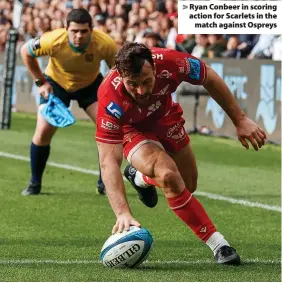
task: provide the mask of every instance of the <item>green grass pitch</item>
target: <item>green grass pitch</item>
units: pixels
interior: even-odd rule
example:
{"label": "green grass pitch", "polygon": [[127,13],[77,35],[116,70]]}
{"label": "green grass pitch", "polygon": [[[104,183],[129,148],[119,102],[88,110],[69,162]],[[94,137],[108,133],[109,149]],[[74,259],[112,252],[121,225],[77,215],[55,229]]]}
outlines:
{"label": "green grass pitch", "polygon": [[[96,194],[95,189],[97,176],[72,170],[47,166],[44,177],[42,195],[23,198],[20,194],[27,184],[30,176],[29,162],[5,157],[4,153],[28,157],[30,141],[35,127],[35,116],[15,113],[12,120],[12,130],[0,132],[0,281],[175,281],[215,281],[219,282],[244,281],[281,281],[281,208],[280,187],[281,173],[280,169],[281,155],[280,147],[267,145],[259,152],[245,150],[237,141],[192,135],[191,140],[199,166],[198,198],[204,206],[217,227],[237,250],[244,264],[237,267],[216,265],[211,252],[169,209],[163,194],[159,191],[159,202],[156,208],[152,209],[147,208],[138,200],[134,190],[126,183],[129,202],[134,216],[152,233],[154,240],[154,247],[148,261],[136,269],[112,269],[104,267],[99,262],[99,256],[102,245],[110,234],[115,219],[107,198]],[[78,120],[75,125],[66,129],[59,130],[52,143],[50,161],[59,164],[66,164],[84,169],[97,170],[97,150],[94,140],[95,127],[89,122]],[[215,200],[202,194],[207,193],[217,195]],[[229,202],[235,200],[241,200],[241,204]]]}

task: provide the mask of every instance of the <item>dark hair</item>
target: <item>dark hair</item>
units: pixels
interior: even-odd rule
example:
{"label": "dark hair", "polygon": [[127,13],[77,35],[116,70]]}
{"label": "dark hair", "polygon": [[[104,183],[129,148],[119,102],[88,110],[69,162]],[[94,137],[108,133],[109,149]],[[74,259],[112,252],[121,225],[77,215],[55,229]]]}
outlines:
{"label": "dark hair", "polygon": [[92,19],[90,15],[87,10],[83,9],[84,8],[80,8],[78,9],[74,9],[70,12],[68,13],[67,18],[67,28],[68,28],[71,22],[80,23],[78,24],[83,24],[88,23],[88,24],[91,30],[92,28]]}
{"label": "dark hair", "polygon": [[145,61],[148,61],[152,66],[154,69],[154,63],[150,49],[145,46],[144,44],[136,43],[125,43],[122,47],[117,54],[115,58],[115,65],[118,71],[122,77],[128,77],[126,76],[134,77],[140,75]]}

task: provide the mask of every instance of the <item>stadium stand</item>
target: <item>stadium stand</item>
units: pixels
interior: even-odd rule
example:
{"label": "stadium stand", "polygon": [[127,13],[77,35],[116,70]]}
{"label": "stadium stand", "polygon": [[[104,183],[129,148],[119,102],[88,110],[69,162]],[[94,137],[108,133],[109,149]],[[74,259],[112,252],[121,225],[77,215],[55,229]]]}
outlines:
{"label": "stadium stand", "polygon": [[[38,36],[45,32],[64,26],[64,20],[67,14],[71,9],[81,7],[87,9],[93,18],[94,22],[94,28],[100,29],[110,34],[120,47],[126,41],[130,41],[141,42],[153,46],[166,47],[182,51],[191,53],[196,56],[204,58],[247,58],[272,59],[274,47],[281,41],[281,37],[277,36],[253,35],[241,35],[237,36],[223,35],[185,35],[177,34],[178,17],[177,16],[177,1],[173,0],[65,0],[61,1],[57,0],[26,0],[21,22],[20,35],[18,44],[18,48],[26,41],[31,38]],[[13,0],[0,0],[0,52],[4,51],[8,30],[12,24]],[[275,53],[275,60],[282,59]]]}

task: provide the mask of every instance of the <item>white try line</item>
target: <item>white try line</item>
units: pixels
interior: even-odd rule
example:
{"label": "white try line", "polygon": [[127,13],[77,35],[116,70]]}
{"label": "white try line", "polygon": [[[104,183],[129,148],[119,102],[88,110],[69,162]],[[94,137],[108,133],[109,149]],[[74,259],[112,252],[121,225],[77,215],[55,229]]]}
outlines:
{"label": "white try line", "polygon": [[[22,259],[18,260],[14,259],[3,259],[1,260],[0,261],[0,265],[23,265],[42,264],[65,265],[87,265],[102,264],[101,261],[97,260],[63,260],[47,259],[43,260],[29,259]],[[158,264],[165,265],[174,265],[174,264],[178,265],[182,264],[183,265],[193,265],[214,264],[214,260],[203,260],[187,261],[173,260],[167,261],[157,260],[155,261],[146,261],[142,264],[145,265],[154,265]],[[281,260],[277,259],[278,260],[262,259],[257,258],[253,259],[243,259],[242,262],[245,263],[271,264],[281,264]]]}
{"label": "white try line", "polygon": [[[220,195],[203,192],[196,192],[195,195],[206,197],[210,199],[225,201],[230,203],[237,204],[249,207],[255,207],[267,210],[276,211],[282,213],[282,208],[279,206],[269,205],[256,202],[252,202],[245,200],[240,199],[236,199],[229,197],[222,196]],[[95,170],[91,170],[65,164],[61,164],[53,162],[48,162],[47,165],[54,167],[75,171],[87,174],[89,174],[97,176],[99,175],[99,171]],[[30,162],[30,158],[18,155],[16,155],[4,152],[0,152],[0,157],[4,157],[13,159],[26,161]]]}

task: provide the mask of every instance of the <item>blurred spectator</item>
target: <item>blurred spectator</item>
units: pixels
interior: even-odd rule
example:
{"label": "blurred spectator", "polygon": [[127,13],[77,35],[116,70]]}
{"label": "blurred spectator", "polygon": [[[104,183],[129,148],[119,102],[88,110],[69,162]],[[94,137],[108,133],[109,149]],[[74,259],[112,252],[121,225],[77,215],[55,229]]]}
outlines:
{"label": "blurred spectator", "polygon": [[47,16],[45,17],[44,17],[42,21],[43,21],[43,30],[44,32],[51,31],[51,19]]}
{"label": "blurred spectator", "polygon": [[118,32],[116,32],[112,34],[112,38],[113,38],[118,48],[118,50],[119,50],[125,41],[125,38],[123,34]]}
{"label": "blurred spectator", "polygon": [[107,9],[106,7],[106,12],[102,13],[106,16],[104,17],[115,17],[115,6],[113,5],[108,5]]}
{"label": "blurred spectator", "polygon": [[[108,16],[112,16],[108,14],[107,13],[108,10],[107,9],[108,4],[108,0],[100,0],[99,3],[99,5],[101,9],[103,15],[107,17]],[[113,6],[113,11],[114,9],[114,5],[110,5]]]}
{"label": "blurred spectator", "polygon": [[123,17],[119,16],[120,17],[116,17],[116,31],[120,33],[124,36],[126,36],[126,23]]}
{"label": "blurred spectator", "polygon": [[135,16],[139,16],[140,2],[135,0],[134,2],[133,0],[131,7],[131,12],[130,10],[128,15],[129,17],[130,18],[135,15]]}
{"label": "blurred spectator", "polygon": [[204,54],[207,54],[207,49],[209,44],[208,40],[208,36],[207,35],[203,35],[197,34],[195,36],[196,45],[193,49],[191,54],[196,57],[200,58],[203,57]]}
{"label": "blurred spectator", "polygon": [[35,28],[34,22],[32,21],[28,22],[27,21],[26,36],[26,41],[37,36],[37,32]]}
{"label": "blurred spectator", "polygon": [[212,35],[208,35],[208,43],[209,45],[203,55],[203,57],[213,58],[220,57],[221,57],[221,53],[226,49],[226,44],[224,39],[222,35],[214,34],[210,34]]}
{"label": "blurred spectator", "polygon": [[43,21],[40,17],[35,17],[33,21],[35,30],[36,32],[36,36],[38,36],[42,35],[45,31]]}
{"label": "blurred spectator", "polygon": [[62,20],[60,20],[52,19],[51,22],[51,30],[57,29],[59,28],[63,28],[64,26],[64,24]]}
{"label": "blurred spectator", "polygon": [[140,19],[139,26],[142,31],[143,30],[147,29],[149,27],[148,24],[147,20],[145,19],[141,20]]}
{"label": "blurred spectator", "polygon": [[248,59],[255,59],[253,58],[262,59],[271,59],[272,57],[273,48],[273,44],[275,37],[275,35],[270,35],[262,34],[262,36],[261,34],[257,43],[251,51],[252,52],[248,55]]}
{"label": "blurred spectator", "polygon": [[183,42],[181,44],[187,52],[191,54],[193,50],[193,49],[196,45],[195,36],[192,34],[187,34],[183,36],[184,38]]}
{"label": "blurred spectator", "polygon": [[116,29],[115,19],[113,18],[107,18],[106,21],[105,25],[106,25],[107,32],[109,33],[114,30]]}
{"label": "blurred spectator", "polygon": [[234,36],[229,37],[227,44],[227,50],[224,51],[221,55],[222,57],[227,58],[240,58],[241,56],[241,51],[242,50],[238,49],[240,43],[239,40],[238,36],[234,35]]}
{"label": "blurred spectator", "polygon": [[149,14],[151,14],[156,11],[156,1],[151,0],[147,0],[144,5]]}
{"label": "blurred spectator", "polygon": [[156,9],[157,11],[162,13],[165,14],[167,12],[165,6],[165,0],[159,0],[158,2],[157,0]]}
{"label": "blurred spectator", "polygon": [[97,4],[92,4],[94,5],[90,5],[89,9],[89,13],[92,17],[93,19],[96,15],[101,14],[104,16],[102,13],[102,11],[99,5]]}
{"label": "blurred spectator", "polygon": [[150,29],[148,23],[146,19],[142,20],[138,23],[134,24],[133,29],[134,27],[135,37],[133,41],[135,42],[139,42],[139,43],[143,42],[143,37],[146,30]]}
{"label": "blurred spectator", "polygon": [[164,47],[163,41],[159,34],[154,32],[153,31],[148,29],[144,33],[143,40],[142,44],[143,43],[148,47],[150,48],[155,47]]}
{"label": "blurred spectator", "polygon": [[149,15],[149,14],[146,8],[145,7],[141,7],[139,10],[139,18],[140,20],[147,19]]}
{"label": "blurred spectator", "polygon": [[243,35],[239,35],[239,38],[240,44],[238,47],[238,48],[241,52],[241,58],[243,58],[247,57],[247,56],[256,44],[259,38],[259,35],[247,35],[241,34]]}
{"label": "blurred spectator", "polygon": [[273,44],[273,51],[272,58],[273,60],[282,61],[282,35],[278,36],[277,37],[274,41]]}
{"label": "blurred spectator", "polygon": [[95,16],[94,19],[94,27],[102,31],[107,33],[106,21],[104,16],[100,14],[99,14]]}
{"label": "blurred spectator", "polygon": [[169,20],[172,24],[171,28],[169,23],[169,29],[166,41],[165,47],[172,49],[176,49],[177,30],[178,26],[178,18],[173,16],[172,15],[169,19]]}
{"label": "blurred spectator", "polygon": [[131,27],[127,29],[126,34],[126,41],[133,42],[134,42],[135,39],[137,34],[138,34],[139,30],[139,24],[140,23],[136,22],[134,24],[130,26]]}
{"label": "blurred spectator", "polygon": [[115,16],[117,17],[119,17],[123,18],[125,22],[128,22],[128,17],[125,7],[123,5],[117,4],[115,7]]}
{"label": "blurred spectator", "polygon": [[177,11],[176,7],[175,2],[174,0],[166,0],[165,2],[166,16],[169,18],[175,16],[177,16]]}

